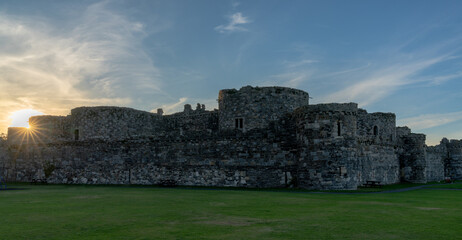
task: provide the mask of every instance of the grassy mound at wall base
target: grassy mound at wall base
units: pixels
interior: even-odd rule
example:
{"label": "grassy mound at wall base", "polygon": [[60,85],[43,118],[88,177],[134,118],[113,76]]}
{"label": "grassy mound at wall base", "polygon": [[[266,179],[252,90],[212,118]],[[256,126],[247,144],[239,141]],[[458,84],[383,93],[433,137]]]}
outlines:
{"label": "grassy mound at wall base", "polygon": [[428,188],[432,188],[449,189],[462,189],[462,182],[458,182],[450,184],[446,184],[431,186],[426,187]]}
{"label": "grassy mound at wall base", "polygon": [[405,192],[381,194],[324,194],[293,192],[274,192],[237,190],[233,191],[222,190],[150,188],[112,186],[12,185],[23,190],[0,191],[0,239],[456,239],[462,237],[462,191],[434,189],[423,189]]}

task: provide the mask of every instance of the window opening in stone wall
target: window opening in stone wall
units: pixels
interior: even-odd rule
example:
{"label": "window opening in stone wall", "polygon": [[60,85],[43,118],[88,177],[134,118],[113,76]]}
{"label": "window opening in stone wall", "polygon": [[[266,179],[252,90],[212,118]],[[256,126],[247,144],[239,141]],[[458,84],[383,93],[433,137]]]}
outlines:
{"label": "window opening in stone wall", "polygon": [[76,141],[79,140],[79,131],[77,128],[74,132],[74,138]]}
{"label": "window opening in stone wall", "polygon": [[341,136],[341,122],[339,121],[337,121],[337,135],[340,136]]}
{"label": "window opening in stone wall", "polygon": [[238,129],[243,129],[243,118],[236,118],[235,121],[235,128]]}
{"label": "window opening in stone wall", "polygon": [[375,125],[373,129],[373,133],[376,137],[378,134],[378,127],[376,126]]}

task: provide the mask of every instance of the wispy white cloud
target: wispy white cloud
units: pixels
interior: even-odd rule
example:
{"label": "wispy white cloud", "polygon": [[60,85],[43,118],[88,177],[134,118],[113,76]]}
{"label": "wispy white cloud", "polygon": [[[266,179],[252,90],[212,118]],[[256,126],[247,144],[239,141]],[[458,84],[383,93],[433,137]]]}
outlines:
{"label": "wispy white cloud", "polygon": [[3,110],[0,114],[0,133],[8,126],[8,115],[15,111],[22,109],[36,109],[47,114],[66,114],[69,108],[82,105],[126,105],[130,103],[134,93],[153,92],[159,92],[161,87],[160,72],[154,65],[150,57],[142,50],[141,41],[146,36],[143,23],[131,21],[121,15],[109,10],[106,2],[102,2],[91,5],[82,13],[81,17],[58,26],[45,18],[38,19],[27,16],[15,16],[4,14],[0,15],[0,74],[0,89],[4,90],[0,96],[0,100]]}
{"label": "wispy white cloud", "polygon": [[314,75],[316,71],[312,65],[320,62],[317,60],[303,58],[296,61],[291,61],[285,60],[281,63],[284,68],[284,73],[272,75],[267,79],[259,83],[265,85],[273,85],[289,87],[295,88],[300,87],[301,84],[311,79],[313,75]]}
{"label": "wispy white cloud", "polygon": [[215,30],[221,33],[229,33],[241,31],[248,31],[248,29],[242,26],[251,22],[248,18],[249,17],[244,17],[240,11],[229,16],[229,23],[224,25],[220,25],[215,27]]}
{"label": "wispy white cloud", "polygon": [[462,120],[462,111],[458,111],[460,112],[455,112],[435,114],[426,114],[408,118],[398,119],[398,124],[403,126],[407,126],[414,130],[421,130],[441,126],[450,123]]}
{"label": "wispy white cloud", "polygon": [[350,74],[354,72],[363,71],[370,67],[371,65],[371,63],[367,63],[367,64],[358,67],[356,66],[346,69],[342,69],[342,70],[325,73],[320,74],[319,77],[324,78],[329,78],[339,76],[343,76],[347,74]]}
{"label": "wispy white cloud", "polygon": [[462,78],[462,73],[458,71],[444,75],[432,75],[440,71],[432,71],[432,67],[439,67],[459,57],[456,53],[461,50],[460,43],[462,36],[457,36],[422,47],[409,46],[413,41],[402,44],[402,40],[370,50],[367,54],[359,53],[346,59],[343,57],[327,56],[319,50],[319,46],[312,46],[308,43],[295,43],[284,51],[293,56],[295,60],[284,60],[279,74],[274,74],[268,78],[279,77],[277,83],[283,85],[304,88],[317,94],[315,102],[358,102],[360,106],[371,105],[383,99],[398,90],[406,87],[436,85],[455,79]]}
{"label": "wispy white cloud", "polygon": [[295,61],[286,61],[288,60],[283,61],[283,65],[284,65],[289,68],[296,68],[302,66],[304,66],[310,64],[316,63],[320,62],[318,60],[308,59],[301,59],[303,60]]}
{"label": "wispy white cloud", "polygon": [[364,76],[350,86],[325,96],[320,100],[328,102],[342,102],[351,101],[358,102],[360,106],[367,106],[383,98],[388,95],[399,87],[421,81],[419,78],[412,78],[419,72],[435,64],[445,60],[447,56],[445,55],[427,59],[402,62],[381,68],[371,69],[367,72],[361,72],[367,76]]}
{"label": "wispy white cloud", "polygon": [[[178,101],[174,103],[169,104],[165,104],[160,107],[163,109],[164,114],[171,114],[180,111],[182,105],[185,104],[188,99],[189,98],[184,97],[179,99],[178,100]],[[157,112],[157,109],[154,109],[150,111],[153,112]]]}
{"label": "wispy white cloud", "polygon": [[456,73],[447,75],[439,76],[438,76],[431,78],[430,83],[430,84],[435,85],[439,85],[444,83],[448,81],[460,78],[462,78],[462,72],[458,72]]}
{"label": "wispy white cloud", "polygon": [[307,80],[308,80],[311,75],[312,74],[308,71],[299,71],[295,72],[289,72],[281,74],[276,75],[272,75],[269,79],[262,82],[259,84],[266,85],[272,85],[283,86],[287,87],[296,88],[303,82]]}

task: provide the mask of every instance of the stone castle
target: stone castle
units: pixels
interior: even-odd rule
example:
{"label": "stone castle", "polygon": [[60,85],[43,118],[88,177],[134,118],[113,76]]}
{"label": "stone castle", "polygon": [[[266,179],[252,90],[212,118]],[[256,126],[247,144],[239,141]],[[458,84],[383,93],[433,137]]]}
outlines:
{"label": "stone castle", "polygon": [[305,91],[283,87],[253,87],[247,86],[240,89],[226,89],[219,92],[218,100],[219,108],[211,111],[205,110],[205,106],[198,104],[195,109],[186,103],[184,111],[165,116],[161,108],[154,113],[119,107],[81,107],[72,109],[69,116],[34,116],[29,119],[30,128],[9,128],[7,140],[0,141],[0,174],[9,181],[29,182],[33,179],[45,179],[51,183],[80,184],[141,184],[146,185],[167,183],[188,186],[219,186],[272,188],[297,187],[308,189],[355,189],[370,180],[378,181],[382,184],[391,184],[401,182],[416,182],[421,183],[444,180],[445,178],[462,179],[462,141],[443,139],[438,146],[425,146],[425,135],[412,133],[408,127],[396,127],[396,118],[394,113],[370,113],[358,107],[356,103],[337,103],[309,105],[309,95]]}

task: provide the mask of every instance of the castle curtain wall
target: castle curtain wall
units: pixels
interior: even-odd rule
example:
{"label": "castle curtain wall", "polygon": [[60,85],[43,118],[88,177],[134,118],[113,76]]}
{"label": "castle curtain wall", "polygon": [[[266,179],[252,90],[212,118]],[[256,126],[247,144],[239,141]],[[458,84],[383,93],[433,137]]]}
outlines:
{"label": "castle curtain wall", "polygon": [[286,140],[275,136],[268,138],[261,138],[257,140],[248,135],[217,138],[205,135],[203,139],[190,139],[186,137],[180,140],[172,139],[165,139],[114,141],[85,141],[69,143],[60,143],[37,146],[27,146],[14,150],[15,165],[7,166],[11,172],[9,180],[27,182],[34,178],[43,178],[46,166],[52,164],[55,169],[48,178],[48,182],[57,183],[94,184],[161,184],[164,180],[173,181],[177,184],[189,186],[223,186],[246,187],[285,187],[293,183],[292,178],[296,173],[296,154]]}
{"label": "castle curtain wall", "polygon": [[462,141],[444,139],[439,146],[431,147],[425,146],[425,135],[412,133],[408,127],[396,127],[396,116],[392,113],[368,113],[353,103],[308,105],[309,94],[301,90],[279,87],[254,88],[247,86],[239,90],[229,89],[220,91],[218,101],[220,109],[208,111],[199,103],[194,110],[188,103],[182,112],[166,115],[119,107],[81,107],[72,110],[69,116],[37,116],[30,118],[31,129],[21,128],[9,128],[8,141],[0,141],[0,166],[3,177],[10,181],[28,182],[35,178],[44,178],[53,183],[104,184],[162,184],[166,182],[189,186],[278,187],[296,186],[307,189],[355,189],[370,180],[380,181],[383,185],[401,181],[418,182],[439,181],[445,178],[462,179]]}

